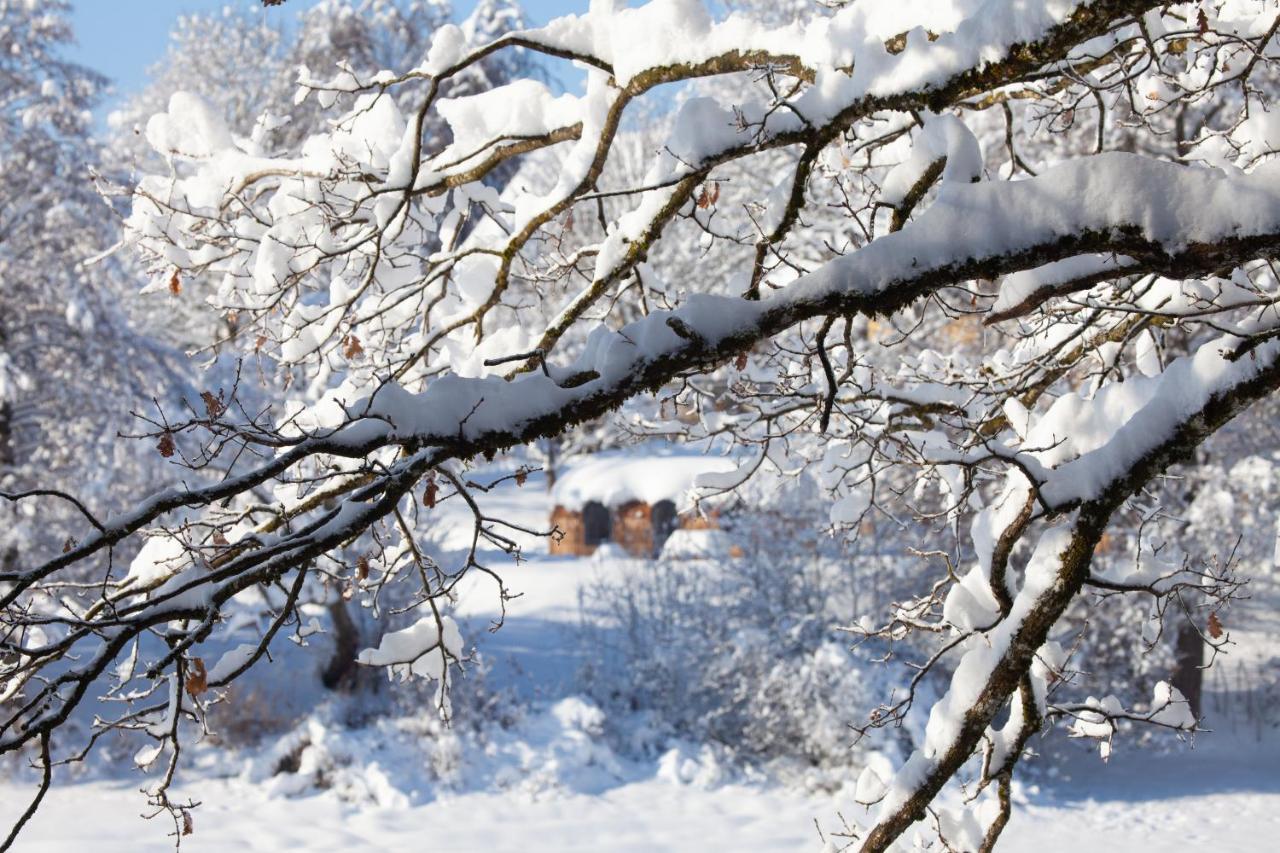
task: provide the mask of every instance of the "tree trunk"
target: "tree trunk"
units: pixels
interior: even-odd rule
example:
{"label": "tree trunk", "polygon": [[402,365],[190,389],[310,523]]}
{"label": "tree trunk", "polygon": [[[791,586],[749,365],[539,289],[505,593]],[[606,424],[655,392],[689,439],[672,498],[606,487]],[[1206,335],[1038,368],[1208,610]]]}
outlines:
{"label": "tree trunk", "polygon": [[556,439],[550,439],[545,444],[545,480],[548,493],[552,490],[557,479],[560,460],[560,442]]}
{"label": "tree trunk", "polygon": [[12,415],[10,402],[0,400],[0,468],[11,466],[16,462],[16,455],[13,447],[12,434]]}
{"label": "tree trunk", "polygon": [[1175,646],[1175,663],[1170,682],[1188,701],[1192,714],[1197,718],[1201,716],[1203,678],[1203,660],[1204,642],[1195,625],[1189,619],[1183,618],[1179,623]]}
{"label": "tree trunk", "polygon": [[361,669],[356,660],[359,649],[360,634],[358,626],[352,618],[344,600],[339,596],[328,608],[333,629],[334,647],[333,653],[321,676],[323,685],[328,689],[345,693],[354,693],[362,681]]}

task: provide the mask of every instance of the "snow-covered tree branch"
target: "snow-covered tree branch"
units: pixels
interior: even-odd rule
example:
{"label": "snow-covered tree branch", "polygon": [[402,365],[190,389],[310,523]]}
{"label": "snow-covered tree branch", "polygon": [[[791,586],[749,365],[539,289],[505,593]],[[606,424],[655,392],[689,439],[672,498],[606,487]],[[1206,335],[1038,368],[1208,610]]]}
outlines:
{"label": "snow-covered tree branch", "polygon": [[[155,741],[139,764],[170,756],[154,802],[186,819],[166,794],[182,750],[181,728],[265,655],[283,629],[301,634],[300,603],[318,587],[347,589],[377,617],[414,619],[357,656],[358,663],[433,680],[441,712],[466,645],[448,609],[462,576],[484,574],[508,592],[479,543],[519,558],[515,532],[539,534],[492,510],[469,466],[616,416],[628,431],[728,449],[742,468],[701,479],[709,506],[766,472],[817,478],[829,500],[832,533],[852,537],[877,515],[939,535],[920,559],[923,594],[849,629],[864,640],[933,643],[911,689],[874,712],[864,730],[902,722],[926,673],[949,670],[949,688],[930,710],[924,740],[891,778],[863,774],[868,818],[842,836],[862,850],[886,850],[932,831],[951,849],[991,850],[1010,817],[1010,779],[1032,736],[1057,719],[1109,745],[1122,722],[1194,732],[1200,723],[1176,688],[1161,684],[1154,705],[1076,697],[1060,638],[1069,610],[1091,590],[1219,611],[1240,585],[1194,552],[1171,555],[1150,531],[1162,505],[1156,484],[1226,425],[1280,387],[1280,185],[1276,0],[1174,5],[1134,0],[831,4],[780,22],[747,9],[716,19],[697,0],[656,0],[632,9],[599,0],[586,12],[525,29],[502,2],[485,4],[460,26],[424,12],[416,25],[436,30],[424,55],[389,69],[366,57],[300,73],[293,105],[266,97],[229,116],[206,93],[176,92],[146,118],[137,185],[99,181],[123,215],[123,252],[147,270],[149,291],[206,295],[195,311],[219,318],[220,370],[142,410],[142,437],[170,466],[171,486],[102,510],[61,483],[30,475],[0,495],[17,507],[57,505],[78,520],[71,539],[0,558],[0,752],[35,751],[41,767],[81,757],[105,731],[138,730]],[[421,546],[439,502],[466,504],[472,543],[459,565],[439,565]],[[269,628],[207,668],[199,648],[226,628],[228,610],[252,597]],[[10,340],[0,316],[0,473],[14,465],[8,452]],[[97,697],[120,700],[123,712],[78,738],[64,735],[77,708]],[[1132,531],[1133,571],[1122,574],[1095,556],[1114,530]],[[964,814],[936,811],[938,793],[969,773]],[[58,115],[31,124],[60,129]]]}

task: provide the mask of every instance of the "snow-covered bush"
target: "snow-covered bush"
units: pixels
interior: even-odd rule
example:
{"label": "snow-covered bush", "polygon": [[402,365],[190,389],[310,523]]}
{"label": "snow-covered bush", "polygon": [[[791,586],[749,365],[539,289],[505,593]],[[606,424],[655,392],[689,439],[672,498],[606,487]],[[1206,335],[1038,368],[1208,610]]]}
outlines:
{"label": "snow-covered bush", "polygon": [[615,785],[624,775],[624,767],[605,737],[605,712],[583,697],[569,696],[547,706],[529,707],[503,691],[489,692],[473,678],[470,686],[459,685],[458,716],[448,725],[427,706],[399,702],[353,726],[337,704],[326,705],[258,749],[246,751],[239,774],[263,786],[268,793],[289,796],[330,790],[345,800],[393,807],[431,799],[440,794],[499,789],[533,797],[571,792],[593,793]]}
{"label": "snow-covered bush", "polygon": [[[853,591],[860,575],[829,538],[795,536],[803,523],[794,524],[789,538],[748,537],[744,528],[777,519],[739,517],[736,522],[743,527],[741,556],[718,559],[669,558],[632,564],[626,572],[598,580],[582,591],[582,678],[585,691],[608,711],[611,735],[624,751],[646,753],[665,750],[678,739],[717,746],[740,762],[767,765],[785,773],[802,772],[809,781],[842,781],[861,762],[855,725],[865,722],[865,714],[889,695],[887,673],[868,647],[851,650],[851,637],[839,629],[855,616]],[[821,771],[837,768],[847,772],[825,776]]]}

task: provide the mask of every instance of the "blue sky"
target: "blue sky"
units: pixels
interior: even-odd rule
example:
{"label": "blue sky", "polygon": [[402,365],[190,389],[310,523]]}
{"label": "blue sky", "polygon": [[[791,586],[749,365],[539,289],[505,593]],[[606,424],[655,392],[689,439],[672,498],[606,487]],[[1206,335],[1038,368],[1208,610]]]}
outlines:
{"label": "blue sky", "polygon": [[[290,0],[282,6],[269,9],[262,8],[258,0],[72,0],[74,9],[72,21],[79,44],[69,52],[69,57],[106,75],[115,82],[116,95],[137,89],[145,82],[147,69],[163,56],[168,32],[178,15],[192,12],[216,10],[230,4],[247,3],[260,10],[261,14],[286,20],[294,16],[299,9],[315,5],[320,0]],[[587,0],[524,0],[523,6],[533,22],[542,23],[557,15],[586,9]],[[474,6],[474,0],[455,0],[455,7],[461,15]]]}

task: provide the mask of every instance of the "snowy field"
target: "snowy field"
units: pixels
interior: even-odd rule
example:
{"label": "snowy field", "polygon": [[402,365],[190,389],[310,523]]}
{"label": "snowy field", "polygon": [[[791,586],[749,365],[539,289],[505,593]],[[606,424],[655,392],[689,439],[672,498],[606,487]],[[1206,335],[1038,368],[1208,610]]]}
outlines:
{"label": "snowy field", "polygon": [[[265,794],[260,786],[238,780],[203,780],[188,788],[203,804],[197,812],[195,833],[183,842],[183,850],[309,851],[398,850],[465,851],[696,851],[717,850],[801,851],[822,849],[814,821],[832,827],[837,811],[851,813],[859,807],[838,797],[805,795],[776,786],[680,784],[653,767],[649,777],[623,782],[594,794],[549,791],[538,795],[484,792],[442,797],[420,805],[350,805],[329,792],[292,797]],[[1107,767],[1084,755],[1073,779],[1032,791],[1025,789],[1000,849],[1044,853],[1086,850],[1158,853],[1211,849],[1220,853],[1273,850],[1280,831],[1280,750],[1244,735],[1205,736],[1194,751],[1180,749],[1168,754],[1118,752]],[[94,782],[55,789],[27,831],[18,849],[43,852],[92,850],[108,853],[173,849],[160,818],[150,823],[137,817],[144,804],[134,782]],[[8,785],[0,789],[5,804],[24,801],[27,791]]]}
{"label": "snowy field", "polygon": [[[835,804],[828,798],[808,798],[775,788],[734,786],[700,789],[652,779],[623,785],[595,796],[569,795],[530,799],[501,794],[471,794],[410,808],[352,808],[325,794],[293,799],[265,798],[252,787],[229,782],[201,783],[196,832],[182,843],[185,851],[313,851],[589,851],[814,851],[822,848],[813,819],[828,819]],[[1267,757],[1245,751],[1230,758],[1182,757],[1097,768],[1076,783],[1038,796],[1012,819],[1000,849],[1036,853],[1079,851],[1143,851],[1147,853],[1204,850],[1226,853],[1273,850],[1280,833],[1280,781],[1274,749]],[[131,817],[140,809],[139,794],[128,784],[91,784],[56,790],[30,828],[19,849],[43,852],[92,850],[111,853],[173,849],[161,826]],[[5,799],[20,792],[4,788]]]}
{"label": "snowy field", "polygon": [[[363,741],[333,743],[331,750],[354,753],[352,777],[330,790],[295,789],[281,777],[222,764],[213,749],[197,752],[196,768],[180,781],[178,794],[202,802],[183,850],[311,851],[394,850],[467,851],[802,851],[823,849],[819,830],[839,827],[839,815],[857,815],[861,809],[846,792],[810,793],[737,777],[691,749],[649,763],[623,760],[601,741],[590,707],[572,695],[574,666],[570,639],[579,619],[578,588],[603,574],[644,569],[644,563],[550,558],[532,541],[529,561],[504,573],[519,597],[509,605],[506,627],[491,636],[482,627],[497,614],[491,585],[477,583],[462,595],[459,613],[493,666],[490,678],[514,689],[537,708],[502,739],[461,747],[464,775],[452,791],[435,787],[422,773],[423,760],[370,732]],[[1280,737],[1232,712],[1191,748],[1175,741],[1153,749],[1120,739],[1110,764],[1100,762],[1094,745],[1082,746],[1052,782],[1024,783],[1014,791],[1019,803],[1000,849],[1049,853],[1083,850],[1160,852],[1211,849],[1219,853],[1275,849],[1280,840]],[[19,843],[19,850],[117,853],[173,849],[164,817],[144,821],[143,774],[131,779],[106,779],[56,786]],[[1240,631],[1235,660],[1261,659],[1274,645],[1276,626],[1270,586],[1238,613],[1250,623]],[[545,493],[533,483],[524,490],[505,489],[494,497],[510,515],[534,527],[546,520]],[[24,806],[30,790],[7,781],[0,790],[5,818]],[[1206,708],[1232,700],[1210,694]]]}

